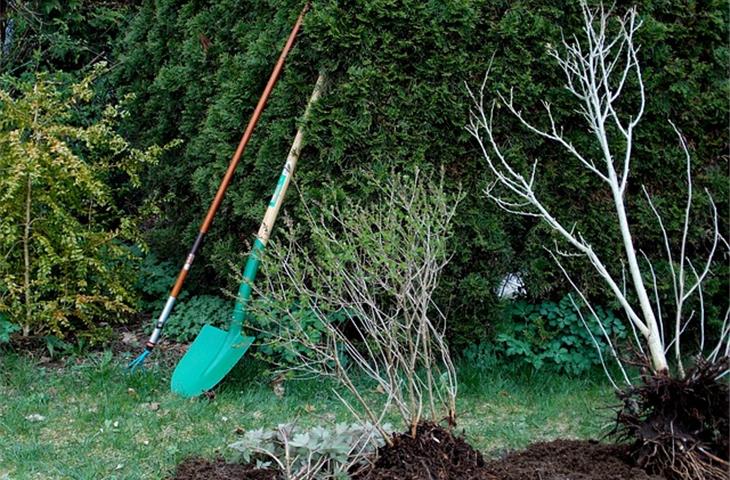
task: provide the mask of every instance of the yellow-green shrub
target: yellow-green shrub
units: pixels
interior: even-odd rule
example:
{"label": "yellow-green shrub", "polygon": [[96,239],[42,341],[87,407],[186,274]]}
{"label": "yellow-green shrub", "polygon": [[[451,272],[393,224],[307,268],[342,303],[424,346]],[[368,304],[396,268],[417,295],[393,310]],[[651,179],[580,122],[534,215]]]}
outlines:
{"label": "yellow-green shrub", "polygon": [[[38,75],[32,82],[6,79],[0,91],[0,313],[23,328],[23,333],[49,333],[62,337],[77,329],[94,330],[100,317],[110,321],[132,312],[135,299],[133,273],[136,257],[130,248],[140,237],[133,217],[120,209],[117,201],[138,184],[138,172],[143,165],[154,162],[162,149],[157,146],[144,151],[130,148],[126,140],[114,131],[115,122],[125,113],[119,106],[106,106],[98,116],[89,104],[94,98],[92,83],[101,71],[102,66],[79,82],[70,86],[54,81],[50,75]],[[111,184],[126,185],[126,191],[115,190]]]}

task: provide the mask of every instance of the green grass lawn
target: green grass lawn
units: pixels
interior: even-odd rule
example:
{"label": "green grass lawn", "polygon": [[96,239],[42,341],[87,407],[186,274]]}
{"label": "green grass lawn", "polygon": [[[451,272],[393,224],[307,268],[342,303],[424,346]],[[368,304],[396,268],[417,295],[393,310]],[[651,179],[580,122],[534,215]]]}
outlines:
{"label": "green grass lawn", "polygon": [[[252,360],[244,360],[217,390],[216,399],[183,399],[169,392],[170,367],[160,366],[130,376],[124,369],[126,359],[114,358],[110,352],[92,354],[80,360],[68,360],[64,366],[43,366],[25,356],[0,351],[0,480],[29,479],[160,479],[171,473],[177,463],[189,455],[233,457],[226,445],[235,441],[241,430],[272,426],[294,420],[309,425],[352,420],[331,392],[331,385],[318,381],[288,382],[283,397],[277,397],[268,384],[268,379]],[[610,412],[602,409],[613,400],[611,392],[599,374],[587,379],[566,378],[544,373],[499,373],[505,369],[469,367],[460,368],[460,427],[473,445],[490,455],[521,447],[538,440],[598,437],[610,419]]]}

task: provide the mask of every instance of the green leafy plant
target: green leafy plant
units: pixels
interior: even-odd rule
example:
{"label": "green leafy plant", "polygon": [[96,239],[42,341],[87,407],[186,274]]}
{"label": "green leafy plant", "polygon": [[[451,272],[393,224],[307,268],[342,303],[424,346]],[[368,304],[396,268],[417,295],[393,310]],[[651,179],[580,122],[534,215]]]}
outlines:
{"label": "green leafy plant", "polygon": [[226,298],[210,295],[197,295],[182,301],[177,305],[173,314],[166,325],[166,336],[180,342],[188,342],[193,340],[205,324],[211,324],[218,327],[222,327],[227,324],[231,314],[232,301]]}
{"label": "green leafy plant", "polygon": [[17,324],[10,322],[6,315],[0,314],[0,344],[7,343],[10,341],[10,335],[21,329]]}
{"label": "green leafy plant", "polygon": [[104,65],[98,65],[91,74],[73,85],[64,85],[41,73],[32,82],[8,79],[13,89],[0,91],[0,309],[12,322],[21,326],[24,335],[49,333],[61,337],[78,330],[94,331],[99,319],[122,321],[135,308],[134,269],[138,258],[128,245],[141,242],[135,217],[120,208],[117,200],[133,193],[139,182],[139,172],[145,166],[155,162],[164,148],[155,147],[145,150],[133,149],[114,129],[117,121],[127,113],[119,106],[107,106],[99,118],[87,119],[86,109],[94,98],[93,83],[103,71]]}
{"label": "green leafy plant", "polygon": [[[160,260],[155,254],[150,252],[143,259],[140,264],[138,276],[136,284],[136,289],[140,294],[140,310],[147,313],[157,312],[162,308],[166,300],[173,282],[180,268],[171,262]],[[183,290],[178,297],[178,301],[182,301],[188,296],[188,292]]]}
{"label": "green leafy plant", "polygon": [[[276,366],[295,365],[303,358],[307,358],[308,349],[305,344],[320,344],[327,334],[329,327],[346,324],[348,316],[344,311],[336,311],[323,316],[318,315],[312,310],[302,309],[295,306],[285,307],[280,306],[272,308],[270,299],[265,299],[258,302],[262,305],[261,310],[249,316],[247,320],[247,326],[256,332],[257,342],[256,356],[261,359]],[[284,341],[282,339],[289,338],[294,331],[299,335],[306,337],[306,342],[301,343]],[[340,361],[346,363],[348,358],[341,354]],[[292,323],[291,317],[296,318],[296,325]],[[287,316],[281,316],[283,311],[289,312]]]}
{"label": "green leafy plant", "polygon": [[586,324],[582,321],[571,302],[570,295],[557,302],[547,301],[535,304],[522,300],[511,303],[506,307],[504,318],[497,327],[496,341],[502,354],[515,358],[537,369],[546,367],[570,374],[579,374],[601,363],[597,348],[606,355],[608,347],[601,329],[602,324],[609,336],[619,341],[626,338],[626,329],[622,322],[611,310],[597,306],[593,308],[599,317],[600,323],[585,313]]}
{"label": "green leafy plant", "polygon": [[491,342],[476,342],[467,346],[462,352],[461,357],[464,364],[484,370],[496,366],[500,360],[500,347]]}
{"label": "green leafy plant", "polygon": [[65,341],[54,335],[45,335],[43,338],[45,348],[50,358],[55,359],[66,357],[71,357],[79,354],[83,349],[85,345],[83,340],[80,340],[76,345],[73,343]]}
{"label": "green leafy plant", "polygon": [[[246,432],[242,439],[229,446],[239,452],[245,462],[256,461],[261,468],[272,466],[277,467],[287,480],[334,479],[343,480],[348,478],[360,468],[368,463],[368,459],[378,447],[383,446],[384,442],[375,427],[369,424],[352,424],[340,423],[329,429],[318,426],[308,429],[289,424],[282,424],[272,430],[259,429]],[[382,427],[388,432],[392,432],[392,428],[387,424]]]}

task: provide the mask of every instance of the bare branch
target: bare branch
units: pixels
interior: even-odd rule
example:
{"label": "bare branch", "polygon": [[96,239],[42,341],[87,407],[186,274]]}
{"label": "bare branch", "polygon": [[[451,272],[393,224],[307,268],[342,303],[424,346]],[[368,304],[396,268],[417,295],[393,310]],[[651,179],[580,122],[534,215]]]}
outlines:
{"label": "bare branch", "polygon": [[[604,326],[600,321],[600,319],[591,305],[581,290],[577,286],[553,252],[548,251],[564,275],[576,292],[580,297],[582,301],[589,309],[593,317],[596,321],[609,347],[609,351],[620,369],[624,382],[628,385],[632,385],[622,363]],[[572,295],[570,298],[590,336],[598,352],[606,374],[614,387],[616,387],[616,383],[613,380],[604,363],[602,353],[598,344],[592,332],[583,318],[582,314],[575,304]]]}
{"label": "bare branch", "polygon": [[[259,309],[280,311],[280,315],[270,315],[277,324],[267,332],[296,356],[296,364],[281,365],[285,370],[332,376],[352,395],[361,410],[359,421],[366,419],[378,427],[391,405],[412,429],[423,417],[435,421],[446,412],[450,419],[455,416],[456,374],[444,336],[444,319],[431,299],[450,256],[447,251],[451,223],[462,195],[451,196],[444,192],[443,181],[437,186],[416,172],[411,180],[395,173],[386,185],[375,183],[381,200],[369,205],[348,204],[344,209],[337,203],[320,209],[323,213],[317,217],[309,215],[307,225],[319,255],[313,256],[290,235],[289,244],[272,243],[272,261],[262,263],[262,273],[266,280]],[[358,390],[352,376],[357,370],[375,382],[386,401],[375,401]],[[318,334],[313,336],[303,323],[302,311],[316,320]],[[346,318],[347,334],[332,318],[333,313]]]}
{"label": "bare branch", "polygon": [[[494,180],[485,194],[502,209],[511,213],[541,219],[574,249],[575,253],[563,251],[557,246],[551,253],[560,267],[558,256],[586,256],[627,314],[638,349],[649,356],[655,373],[668,371],[666,348],[674,347],[674,360],[682,377],[683,374],[681,336],[691,320],[699,321],[700,351],[704,350],[707,337],[703,285],[709,273],[719,245],[730,246],[720,232],[716,205],[709,194],[713,227],[712,246],[702,266],[696,266],[686,257],[692,197],[692,184],[690,154],[686,142],[676,126],[672,124],[686,158],[688,191],[679,252],[673,252],[664,222],[646,188],[642,187],[648,203],[658,222],[668,263],[676,310],[671,335],[664,324],[658,278],[652,262],[644,252],[638,252],[632,236],[625,198],[634,149],[635,131],[645,112],[646,95],[635,36],[642,24],[635,8],[630,8],[624,16],[613,21],[613,13],[602,6],[591,8],[582,0],[583,28],[580,36],[562,37],[562,48],[547,50],[565,75],[567,89],[579,103],[576,109],[584,118],[601,154],[601,163],[579,152],[566,137],[563,128],[557,122],[548,102],[542,101],[547,128],[542,128],[515,104],[515,92],[511,88],[508,94],[494,93],[494,99],[486,98],[487,73],[477,95],[468,90],[474,104],[467,129],[477,141]],[[557,144],[584,169],[609,187],[613,202],[625,260],[621,284],[615,281],[606,264],[593,249],[589,238],[575,226],[577,222],[558,219],[536,191],[539,160],[533,160],[529,174],[522,174],[502,151],[494,133],[496,102],[504,105],[509,113],[528,131]],[[627,85],[634,85],[638,92],[638,106],[629,114],[620,100]],[[720,333],[721,341],[711,352],[712,358],[730,350],[730,327],[724,325]],[[699,300],[699,310],[685,319],[683,308],[695,293]],[[651,281],[644,277],[641,268],[649,268]],[[645,261],[640,263],[639,253]]]}

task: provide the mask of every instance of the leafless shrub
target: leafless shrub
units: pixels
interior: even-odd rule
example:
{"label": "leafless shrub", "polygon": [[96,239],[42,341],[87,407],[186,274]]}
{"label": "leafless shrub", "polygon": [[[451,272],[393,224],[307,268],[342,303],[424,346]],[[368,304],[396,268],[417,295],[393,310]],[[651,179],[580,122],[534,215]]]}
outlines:
{"label": "leafless shrub", "polygon": [[[272,245],[269,256],[262,266],[261,299],[256,306],[259,317],[266,317],[264,329],[271,341],[286,347],[292,359],[280,368],[301,376],[332,377],[353,396],[354,404],[337,394],[360,422],[372,422],[389,445],[392,437],[381,428],[383,418],[392,407],[413,433],[420,421],[447,418],[452,424],[455,420],[456,374],[444,336],[445,319],[432,300],[440,275],[449,260],[451,225],[461,195],[449,195],[441,182],[435,182],[416,172],[413,176],[394,174],[385,182],[372,181],[377,199],[366,205],[339,201],[309,209],[306,225],[302,228],[310,238],[306,248],[295,228],[290,228],[285,242]],[[373,382],[379,395],[362,391],[358,379],[364,375]]]}

